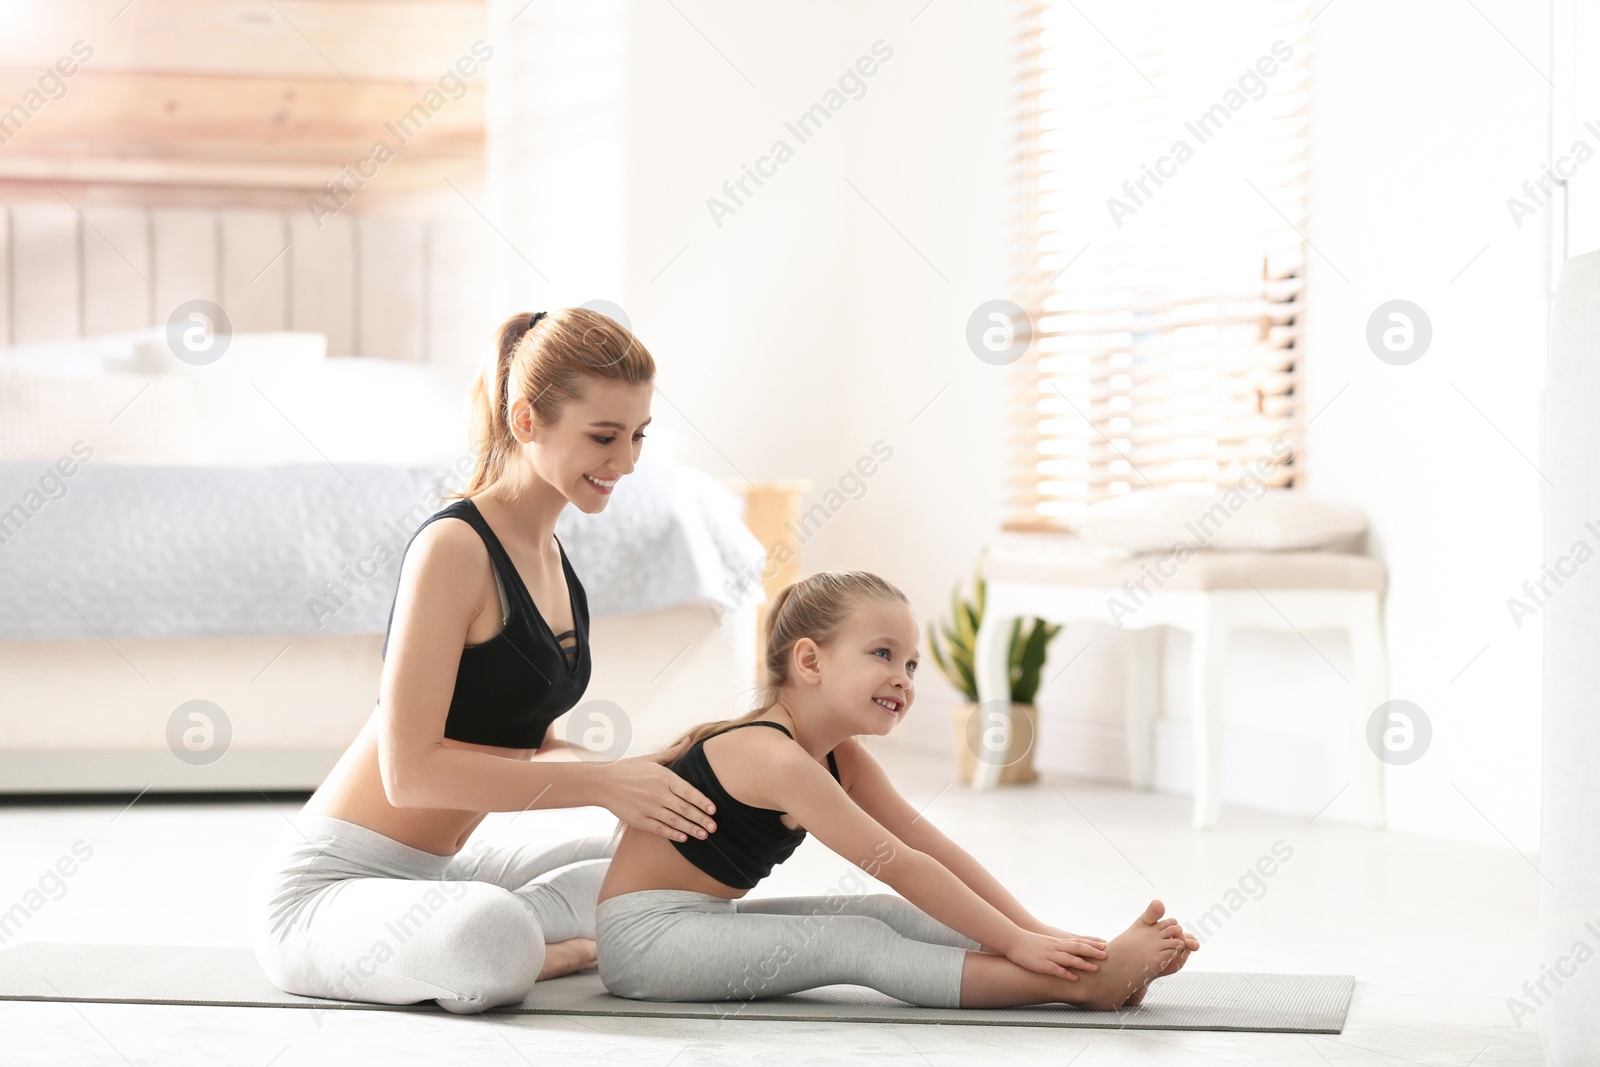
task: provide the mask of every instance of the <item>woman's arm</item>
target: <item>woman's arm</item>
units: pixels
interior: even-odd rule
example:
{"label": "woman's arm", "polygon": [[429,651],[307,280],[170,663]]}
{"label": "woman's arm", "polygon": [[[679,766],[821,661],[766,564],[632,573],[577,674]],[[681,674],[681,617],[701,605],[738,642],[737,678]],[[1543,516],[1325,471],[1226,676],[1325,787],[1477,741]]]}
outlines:
{"label": "woman's arm", "polygon": [[628,823],[669,838],[715,827],[710,800],[671,771],[646,759],[626,759],[603,765],[580,760],[526,761],[442,745],[443,732],[469,625],[491,600],[498,607],[484,543],[466,522],[441,519],[420,530],[403,561],[380,689],[379,765],[385,794],[395,807],[456,809],[483,812],[594,805],[604,806]]}
{"label": "woman's arm", "polygon": [[566,762],[583,760],[585,751],[594,754],[592,750],[573,745],[564,739],[552,737],[553,725],[547,731],[545,738],[536,751],[530,758],[532,761]]}
{"label": "woman's arm", "polygon": [[1039,972],[1073,978],[1066,966],[1084,964],[1062,940],[1025,930],[977,894],[934,857],[910,846],[857,805],[831,775],[792,740],[776,736],[742,739],[751,758],[740,762],[734,773],[740,791],[789,814],[833,851],[887,884],[927,914],[991,950]]}
{"label": "woman's arm", "polygon": [[[571,761],[584,760],[594,762],[606,760],[603,754],[554,736],[554,723],[547,730],[544,740],[530,760]],[[687,736],[681,738],[672,746],[641,757],[663,765],[670,764],[687,749]]]}

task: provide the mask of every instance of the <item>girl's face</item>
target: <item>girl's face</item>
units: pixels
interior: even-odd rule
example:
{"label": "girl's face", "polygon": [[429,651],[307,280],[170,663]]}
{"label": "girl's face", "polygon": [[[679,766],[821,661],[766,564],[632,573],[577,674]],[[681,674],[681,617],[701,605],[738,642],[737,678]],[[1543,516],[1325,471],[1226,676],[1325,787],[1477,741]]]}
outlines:
{"label": "girl's face", "polygon": [[645,435],[643,431],[650,421],[651,385],[599,380],[589,383],[584,399],[568,404],[555,427],[533,429],[532,407],[525,400],[517,402],[512,411],[513,433],[528,447],[527,454],[539,476],[560,490],[579,510],[592,514],[602,511],[618,480],[630,473],[639,457]]}
{"label": "girl's face", "polygon": [[917,636],[920,628],[910,607],[901,601],[874,598],[857,605],[838,637],[819,653],[822,692],[830,707],[841,713],[859,734],[886,734],[903,719],[915,698],[915,674],[918,667]]}

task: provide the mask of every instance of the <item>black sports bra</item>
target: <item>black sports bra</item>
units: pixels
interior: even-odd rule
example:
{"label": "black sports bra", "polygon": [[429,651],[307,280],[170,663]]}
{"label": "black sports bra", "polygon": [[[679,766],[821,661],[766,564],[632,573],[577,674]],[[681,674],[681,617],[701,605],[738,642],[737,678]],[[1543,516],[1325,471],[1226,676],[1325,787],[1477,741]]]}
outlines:
{"label": "black sports bra", "polygon": [[[471,743],[521,749],[540,748],[550,724],[576,704],[588,686],[591,674],[588,640],[589,622],[586,593],[558,540],[575,628],[560,637],[576,636],[575,650],[565,650],[538,610],[508,554],[471,499],[461,497],[423,521],[421,528],[440,518],[460,518],[473,526],[485,543],[502,597],[509,589],[508,614],[499,633],[484,643],[463,647],[444,731],[445,738]],[[395,606],[392,602],[381,655],[385,654]],[[576,651],[570,663],[565,651]]]}
{"label": "black sports bra", "polygon": [[[751,889],[775,867],[788,858],[807,836],[806,830],[791,830],[781,822],[782,811],[746,804],[730,796],[715,776],[704,753],[704,740],[744,726],[770,726],[794,737],[782,724],[759,719],[724,728],[700,740],[668,766],[714,802],[716,827],[704,840],[690,835],[686,841],[671,840],[679,852],[697,868],[730,888]],[[829,769],[836,781],[840,779],[833,751],[827,754]]]}

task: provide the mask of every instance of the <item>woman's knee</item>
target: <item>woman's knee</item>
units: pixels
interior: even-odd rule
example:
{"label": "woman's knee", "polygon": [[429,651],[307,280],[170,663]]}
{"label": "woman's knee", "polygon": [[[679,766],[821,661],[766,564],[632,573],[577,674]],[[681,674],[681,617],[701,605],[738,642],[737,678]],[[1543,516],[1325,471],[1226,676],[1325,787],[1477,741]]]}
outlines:
{"label": "woman's knee", "polygon": [[483,976],[484,983],[527,992],[542,969],[545,951],[543,931],[523,901],[510,892],[487,883],[468,882],[460,899],[451,903],[452,915],[439,940],[449,972],[464,976]]}

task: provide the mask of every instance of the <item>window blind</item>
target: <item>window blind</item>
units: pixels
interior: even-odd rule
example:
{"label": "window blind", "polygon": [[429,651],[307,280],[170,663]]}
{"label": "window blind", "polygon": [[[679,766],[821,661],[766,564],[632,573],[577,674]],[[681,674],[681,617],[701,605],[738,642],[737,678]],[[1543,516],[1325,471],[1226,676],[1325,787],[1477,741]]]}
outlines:
{"label": "window blind", "polygon": [[1025,248],[1019,303],[1031,323],[1032,339],[1011,380],[1005,530],[1070,530],[1095,500],[1155,488],[1199,489],[1234,485],[1251,469],[1272,486],[1293,486],[1302,468],[1303,372],[1311,6],[1302,0],[1217,0],[1205,4],[1147,0],[1135,5],[1037,0],[1021,10],[1022,144],[1020,156]]}

